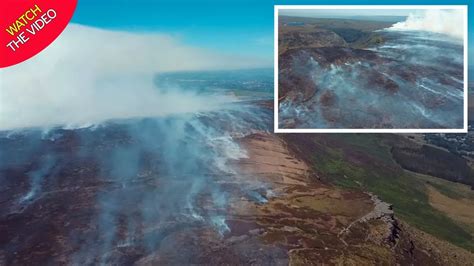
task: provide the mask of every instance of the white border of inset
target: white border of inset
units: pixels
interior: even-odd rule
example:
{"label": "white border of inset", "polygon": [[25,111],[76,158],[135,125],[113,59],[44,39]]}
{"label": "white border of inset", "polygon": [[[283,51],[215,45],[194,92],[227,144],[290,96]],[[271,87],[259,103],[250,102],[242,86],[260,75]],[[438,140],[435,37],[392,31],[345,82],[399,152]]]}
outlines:
{"label": "white border of inset", "polygon": [[[467,133],[468,129],[468,11],[468,5],[275,5],[274,8],[274,132],[277,133]],[[462,129],[282,129],[278,128],[278,69],[278,17],[280,9],[367,9],[458,9],[463,10],[464,16],[464,48],[464,93],[464,121]]]}

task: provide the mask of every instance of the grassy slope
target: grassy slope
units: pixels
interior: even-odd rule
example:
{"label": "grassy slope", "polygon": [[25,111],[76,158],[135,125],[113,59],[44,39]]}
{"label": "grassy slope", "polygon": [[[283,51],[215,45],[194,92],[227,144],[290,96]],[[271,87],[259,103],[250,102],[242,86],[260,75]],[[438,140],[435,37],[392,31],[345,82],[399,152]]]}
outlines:
{"label": "grassy slope", "polygon": [[390,144],[395,136],[387,137],[380,135],[352,135],[336,135],[320,137],[316,136],[312,137],[316,143],[321,142],[317,153],[313,155],[312,159],[315,170],[331,181],[340,186],[367,190],[377,194],[385,201],[393,204],[396,215],[412,225],[433,235],[474,252],[474,242],[470,233],[450,219],[446,215],[430,206],[425,186],[426,180],[401,169],[392,159],[390,151]]}

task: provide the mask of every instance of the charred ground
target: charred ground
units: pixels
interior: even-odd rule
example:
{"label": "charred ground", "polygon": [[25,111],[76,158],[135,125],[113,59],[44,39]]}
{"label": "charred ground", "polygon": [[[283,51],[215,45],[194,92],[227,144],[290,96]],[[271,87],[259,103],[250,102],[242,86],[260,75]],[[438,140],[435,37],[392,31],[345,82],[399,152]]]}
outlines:
{"label": "charred ground", "polygon": [[279,18],[278,57],[279,128],[461,128],[463,123],[462,114],[463,74],[462,59],[462,45],[455,41],[444,41],[446,37],[420,32],[400,32],[385,30],[399,20],[386,21],[351,19],[332,19],[291,17],[283,16]]}

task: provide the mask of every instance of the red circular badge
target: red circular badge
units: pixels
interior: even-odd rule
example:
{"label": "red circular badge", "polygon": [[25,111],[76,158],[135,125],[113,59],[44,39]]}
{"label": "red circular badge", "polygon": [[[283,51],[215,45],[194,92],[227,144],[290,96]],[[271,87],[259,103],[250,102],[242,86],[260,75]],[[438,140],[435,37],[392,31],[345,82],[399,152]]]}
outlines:
{"label": "red circular badge", "polygon": [[0,0],[0,67],[6,67],[14,65],[24,61],[39,53],[54,41],[66,27],[72,17],[78,0],[62,0],[58,1],[52,0]]}

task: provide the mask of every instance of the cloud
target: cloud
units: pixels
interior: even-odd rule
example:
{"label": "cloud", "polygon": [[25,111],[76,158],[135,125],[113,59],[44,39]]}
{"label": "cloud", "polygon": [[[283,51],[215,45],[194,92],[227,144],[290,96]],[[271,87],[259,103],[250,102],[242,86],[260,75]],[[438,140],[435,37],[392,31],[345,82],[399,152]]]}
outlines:
{"label": "cloud", "polygon": [[182,91],[178,88],[157,89],[152,77],[160,72],[200,70],[217,70],[250,68],[271,66],[271,62],[263,60],[222,54],[185,45],[169,35],[150,33],[139,34],[127,32],[111,31],[71,24],[53,44],[33,58],[18,65],[0,70],[0,130],[30,127],[39,127],[61,125],[71,125],[76,126],[99,123],[111,119],[152,116],[163,116],[178,113],[208,111],[218,107],[233,99],[226,97],[210,97]]}
{"label": "cloud", "polygon": [[464,10],[439,10],[433,9],[431,10],[425,10],[417,12],[411,13],[405,21],[394,24],[391,29],[400,30],[417,30],[428,31],[445,34],[449,35],[456,38],[463,39],[464,35]]}

